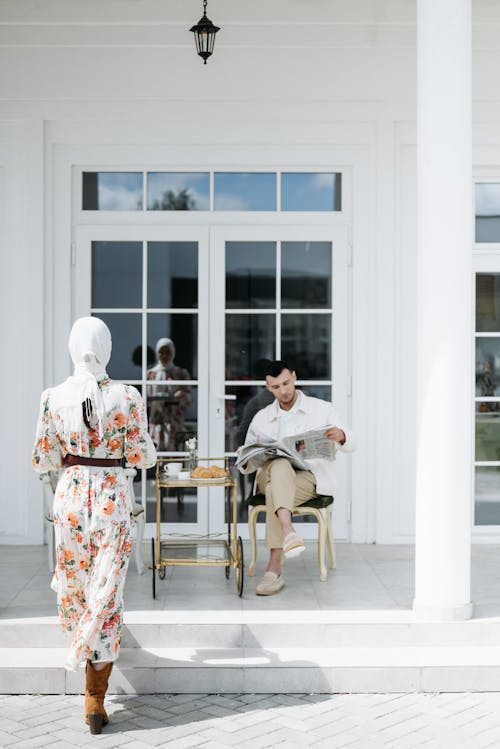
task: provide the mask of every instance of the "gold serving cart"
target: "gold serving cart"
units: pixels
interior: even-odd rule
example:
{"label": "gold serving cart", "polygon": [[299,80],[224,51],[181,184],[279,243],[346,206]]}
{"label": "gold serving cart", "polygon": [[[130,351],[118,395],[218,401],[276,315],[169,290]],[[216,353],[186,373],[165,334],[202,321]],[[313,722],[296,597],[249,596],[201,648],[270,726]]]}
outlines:
{"label": "gold serving cart", "polygon": [[[206,466],[223,463],[227,476],[220,479],[187,479],[169,478],[165,471],[168,462],[183,462],[183,470],[187,470],[189,458],[158,458],[156,466],[156,538],[152,537],[152,596],[156,598],[156,574],[162,581],[165,577],[167,566],[224,566],[226,578],[229,579],[232,566],[236,571],[236,582],[238,595],[242,597],[244,581],[244,560],[242,539],[237,534],[237,480],[230,475],[228,458],[198,458],[198,465]],[[167,491],[194,487],[224,487],[227,513],[227,538],[220,538],[223,534],[192,536],[180,536],[176,534],[161,534],[162,488]]]}

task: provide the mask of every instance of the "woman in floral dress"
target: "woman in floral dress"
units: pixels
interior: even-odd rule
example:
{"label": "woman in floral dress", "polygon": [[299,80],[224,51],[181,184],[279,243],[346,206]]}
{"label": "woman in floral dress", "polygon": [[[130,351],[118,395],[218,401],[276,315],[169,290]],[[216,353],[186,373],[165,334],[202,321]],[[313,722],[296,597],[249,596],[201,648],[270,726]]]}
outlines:
{"label": "woman in floral dress", "polygon": [[167,385],[167,381],[178,380],[190,380],[190,374],[188,370],[175,364],[175,347],[171,338],[160,338],[156,345],[156,351],[158,362],[155,366],[148,370],[147,376],[149,380],[156,380],[160,384],[148,385],[148,399],[152,405],[149,418],[151,435],[156,448],[161,451],[173,451],[184,450],[184,444],[177,444],[177,435],[185,431],[184,411],[192,405],[191,390],[189,386]]}
{"label": "woman in floral dress", "polygon": [[86,693],[85,716],[92,733],[99,733],[108,720],[103,704],[113,662],[118,658],[123,612],[123,591],[131,550],[131,502],[128,479],[121,465],[150,468],[156,462],[156,452],[148,432],[144,401],[134,387],[111,381],[105,369],[111,355],[111,334],[104,322],[93,316],[76,320],[70,333],[69,350],[75,366],[74,375],[58,386],[47,390],[42,394],[36,439],[32,460],[34,469],[39,473],[62,470],[56,490],[53,509],[57,562],[51,586],[56,591],[59,614],[63,630],[72,634],[72,641],[65,666],[71,670],[86,662]]}

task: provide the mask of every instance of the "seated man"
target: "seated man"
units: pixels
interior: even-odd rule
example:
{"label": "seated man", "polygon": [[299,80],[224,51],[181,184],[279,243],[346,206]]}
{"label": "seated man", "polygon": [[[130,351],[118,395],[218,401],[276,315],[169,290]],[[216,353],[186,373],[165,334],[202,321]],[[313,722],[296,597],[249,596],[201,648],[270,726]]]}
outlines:
{"label": "seated man", "polygon": [[[256,484],[259,492],[266,495],[266,547],[270,549],[269,561],[265,574],[256,589],[257,595],[269,595],[279,592],[285,584],[281,571],[281,559],[282,553],[288,558],[299,555],[304,549],[304,543],[296,533],[292,525],[292,510],[318,494],[334,495],[334,461],[319,459],[305,460],[310,470],[296,470],[287,458],[273,458],[257,470]],[[256,413],[248,429],[245,444],[278,440],[328,425],[324,435],[335,443],[340,451],[352,451],[354,447],[353,436],[340,423],[331,403],[305,394],[295,388],[296,374],[285,361],[270,362],[266,370],[266,387],[274,396],[274,401]],[[257,469],[250,460],[239,469],[244,473],[251,473]]]}

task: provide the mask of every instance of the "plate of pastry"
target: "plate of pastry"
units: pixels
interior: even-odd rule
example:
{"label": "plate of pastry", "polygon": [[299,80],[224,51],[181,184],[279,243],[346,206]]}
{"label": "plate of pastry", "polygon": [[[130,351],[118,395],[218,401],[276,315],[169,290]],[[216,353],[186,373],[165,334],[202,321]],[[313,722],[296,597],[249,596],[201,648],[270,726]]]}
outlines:
{"label": "plate of pastry", "polygon": [[225,480],[228,478],[229,472],[215,465],[209,466],[211,467],[198,466],[192,471],[190,477],[198,481],[209,482],[220,482]]}

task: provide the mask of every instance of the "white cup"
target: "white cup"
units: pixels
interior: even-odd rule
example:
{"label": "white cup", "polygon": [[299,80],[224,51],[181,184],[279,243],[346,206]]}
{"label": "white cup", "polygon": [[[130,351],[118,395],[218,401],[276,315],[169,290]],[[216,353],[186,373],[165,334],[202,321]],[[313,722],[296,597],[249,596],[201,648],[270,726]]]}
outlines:
{"label": "white cup", "polygon": [[182,463],[178,462],[170,462],[172,463],[167,463],[165,467],[165,471],[169,477],[177,478],[182,467]]}
{"label": "white cup", "polygon": [[190,477],[190,472],[185,470],[183,470],[179,472],[178,476],[179,480],[188,480]]}

